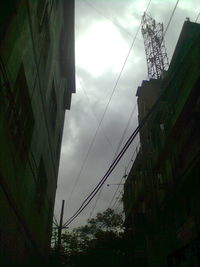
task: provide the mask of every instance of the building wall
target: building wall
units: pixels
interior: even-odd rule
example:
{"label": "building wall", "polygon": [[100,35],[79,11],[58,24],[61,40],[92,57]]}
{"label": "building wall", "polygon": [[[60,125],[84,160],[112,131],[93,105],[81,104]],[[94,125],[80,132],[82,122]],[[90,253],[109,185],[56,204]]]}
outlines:
{"label": "building wall", "polygon": [[[146,99],[153,99],[158,98],[158,102],[146,124],[140,133],[142,151],[138,155],[126,182],[123,199],[126,218],[125,225],[131,236],[134,244],[133,255],[132,261],[137,266],[141,266],[140,263],[141,258],[146,259],[146,266],[199,266],[200,262],[199,254],[200,242],[199,238],[200,230],[200,221],[199,217],[200,211],[200,199],[198,190],[199,186],[200,168],[199,147],[200,147],[199,124],[199,101],[200,69],[199,65],[200,59],[200,25],[189,22],[185,22],[181,33],[168,71],[165,77],[160,81],[159,88],[152,86],[152,79],[148,82],[143,82],[142,86],[138,88],[139,121],[144,115],[141,107],[146,106]],[[143,240],[143,245],[139,256],[136,252],[141,246],[141,240]],[[149,97],[155,89],[154,96]],[[151,87],[152,91],[146,90]]]}
{"label": "building wall", "polygon": [[[73,0],[67,1],[58,0],[46,1],[10,1],[5,6],[3,20],[4,31],[2,31],[0,51],[1,55],[1,89],[0,96],[1,100],[0,111],[0,180],[1,189],[0,198],[1,202],[0,237],[0,257],[11,264],[15,263],[21,265],[27,259],[47,256],[50,243],[50,238],[58,170],[63,127],[66,108],[70,108],[71,94],[75,92],[74,53],[74,4]],[[71,53],[61,50],[64,35],[68,40],[66,46]],[[61,53],[65,59],[60,63]]]}

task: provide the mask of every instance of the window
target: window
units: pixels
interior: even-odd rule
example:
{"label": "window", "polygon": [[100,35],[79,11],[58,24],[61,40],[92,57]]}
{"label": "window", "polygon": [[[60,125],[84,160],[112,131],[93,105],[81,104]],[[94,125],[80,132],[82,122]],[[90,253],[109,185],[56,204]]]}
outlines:
{"label": "window", "polygon": [[8,124],[8,128],[10,135],[13,140],[17,153],[19,153],[21,160],[24,161],[27,159],[33,130],[34,122],[34,118],[31,106],[31,103],[28,91],[28,88],[24,71],[23,63],[20,68],[18,76],[14,87],[12,91],[9,96],[9,101],[7,113]]}

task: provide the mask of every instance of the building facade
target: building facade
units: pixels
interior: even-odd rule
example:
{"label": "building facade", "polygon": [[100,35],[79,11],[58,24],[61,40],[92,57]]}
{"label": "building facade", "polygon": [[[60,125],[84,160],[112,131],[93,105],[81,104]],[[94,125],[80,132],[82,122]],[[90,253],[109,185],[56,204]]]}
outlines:
{"label": "building facade", "polygon": [[[131,259],[134,266],[173,266],[192,266],[196,267],[200,265],[200,196],[199,192],[200,184],[200,155],[199,151],[200,145],[200,73],[200,24],[185,21],[167,73],[163,73],[163,77],[157,80],[144,81],[137,91],[139,120],[140,125],[145,120],[144,126],[140,131],[140,137],[141,147],[124,186],[123,200],[126,220],[125,227],[132,241],[132,252]],[[146,114],[150,114],[147,120]]]}
{"label": "building facade", "polygon": [[10,0],[1,5],[1,30],[0,57],[1,86],[0,97],[1,101],[0,108],[0,209],[1,216],[0,221],[0,265],[5,266],[26,266],[31,264],[37,266],[37,260],[47,257],[50,246],[51,231],[59,162],[63,128],[66,109],[70,109],[71,96],[75,91],[74,12],[74,0],[39,0],[35,1],[25,0]]}

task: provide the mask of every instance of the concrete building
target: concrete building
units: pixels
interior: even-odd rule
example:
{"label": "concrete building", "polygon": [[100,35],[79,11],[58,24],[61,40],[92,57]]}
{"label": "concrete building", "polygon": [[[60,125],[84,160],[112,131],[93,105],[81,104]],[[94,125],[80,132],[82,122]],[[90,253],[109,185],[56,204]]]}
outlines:
{"label": "concrete building", "polygon": [[1,5],[1,16],[0,71],[1,90],[0,95],[1,102],[0,107],[0,219],[0,266],[25,266],[29,265],[38,266],[40,259],[45,259],[48,255],[50,244],[51,231],[60,153],[65,111],[70,108],[72,93],[75,93],[74,16],[74,0],[39,0],[35,1],[25,0],[16,1],[10,0]]}
{"label": "concrete building", "polygon": [[123,200],[126,220],[125,224],[126,230],[132,241],[132,250],[131,261],[134,266],[150,266],[155,267],[170,266],[192,266],[196,267],[200,265],[200,203],[200,196],[199,192],[200,184],[200,159],[199,155],[200,141],[199,129],[200,109],[200,65],[200,24],[185,21],[169,67],[163,78],[156,80],[144,81],[137,91],[138,101],[139,123],[144,119],[146,114],[151,113],[140,132],[141,147],[124,186]]}

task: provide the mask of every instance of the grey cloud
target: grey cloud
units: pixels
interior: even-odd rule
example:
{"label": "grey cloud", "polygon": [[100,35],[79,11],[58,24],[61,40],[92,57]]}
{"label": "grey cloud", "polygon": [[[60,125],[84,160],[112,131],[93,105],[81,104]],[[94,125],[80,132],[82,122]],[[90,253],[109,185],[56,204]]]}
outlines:
{"label": "grey cloud", "polygon": [[[77,92],[73,97],[71,110],[66,112],[65,127],[63,138],[59,174],[57,196],[56,200],[57,205],[61,205],[61,199],[67,200],[73,187],[88,150],[88,148],[94,135],[116,81],[118,74],[110,69],[100,77],[92,77],[91,74],[79,66],[76,66],[78,78],[77,83]],[[133,50],[130,55],[108,109],[100,130],[97,136],[79,180],[71,198],[66,207],[65,212],[65,219],[73,214],[87,195],[94,187],[105,173],[113,158],[114,152],[117,147],[131,112],[136,101],[135,95],[137,88],[147,76],[147,69],[143,41],[140,32],[135,42]],[[134,24],[134,21],[140,21],[142,15],[137,12],[134,6],[137,1],[128,0],[124,1],[120,0],[97,0],[93,1],[89,0],[92,4],[119,25],[118,30],[130,48],[130,46],[137,28]],[[194,12],[187,8],[186,1],[180,1],[165,39],[168,53],[170,59],[172,54],[183,23],[186,17],[193,19],[197,16],[199,4],[198,0],[192,0],[194,7]],[[84,37],[88,27],[92,26],[96,22],[100,22],[106,19],[95,10],[80,0],[76,2],[76,38]],[[160,1],[152,0],[149,10],[153,17],[166,25],[175,3],[175,1]],[[138,136],[116,169],[108,180],[108,183],[119,183],[125,171],[124,167],[128,165],[138,140]],[[109,188],[105,186],[103,190],[94,213],[106,209],[111,200],[116,189],[115,186]],[[73,226],[85,223],[90,213],[95,201],[94,200],[72,225]],[[137,110],[136,110],[123,143],[137,126]],[[124,28],[133,35],[132,38],[121,28]],[[107,142],[108,137],[112,146]],[[57,215],[58,211],[56,207]]]}

